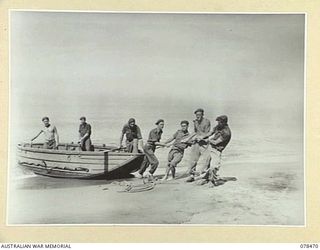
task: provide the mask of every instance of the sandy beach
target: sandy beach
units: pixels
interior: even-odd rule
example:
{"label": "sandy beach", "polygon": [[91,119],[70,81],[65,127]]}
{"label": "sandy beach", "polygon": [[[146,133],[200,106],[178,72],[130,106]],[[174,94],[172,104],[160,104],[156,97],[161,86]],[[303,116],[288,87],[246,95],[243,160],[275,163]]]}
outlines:
{"label": "sandy beach", "polygon": [[[229,181],[220,186],[211,188],[207,185],[200,186],[195,183],[186,183],[184,178],[157,184],[153,190],[136,193],[123,193],[125,183],[141,184],[143,180],[135,178],[107,181],[55,179],[47,177],[31,176],[15,180],[13,186],[15,190],[10,200],[10,207],[13,208],[9,215],[9,224],[20,224],[206,224],[241,225],[304,225],[303,172],[298,171],[297,163],[281,162],[281,158],[268,163],[244,163],[240,164],[230,163],[224,164],[220,172],[220,177],[236,177],[238,181]],[[156,172],[159,178],[165,169],[160,167]],[[177,173],[182,173],[186,168],[180,167]]]}
{"label": "sandy beach", "polygon": [[[12,11],[11,16],[11,43],[10,128],[9,185],[7,213],[9,225],[26,224],[82,224],[204,224],[227,225],[304,225],[304,102],[304,64],[305,24],[304,15],[267,15],[163,14],[135,14],[40,12]],[[165,122],[161,142],[165,142],[179,129],[182,120],[189,121],[189,132],[194,132],[195,109],[204,109],[204,117],[210,120],[212,130],[218,116],[227,115],[232,135],[231,141],[223,152],[223,159],[220,177],[235,177],[237,181],[229,181],[217,187],[201,186],[180,179],[165,183],[157,183],[153,190],[139,193],[121,193],[127,182],[136,185],[143,183],[141,179],[131,178],[124,180],[83,180],[57,179],[24,173],[19,169],[16,148],[19,142],[28,142],[43,129],[42,117],[50,116],[50,123],[56,126],[61,143],[76,143],[79,139],[79,118],[85,116],[92,129],[91,139],[94,144],[103,144],[119,147],[120,132],[131,117],[135,118],[145,144],[157,120],[161,118]],[[156,155],[161,163],[155,174],[161,178],[165,169],[169,148],[156,150]],[[187,170],[190,153],[186,148],[185,157],[176,170],[179,175]],[[42,134],[33,143],[41,143],[45,140]]]}

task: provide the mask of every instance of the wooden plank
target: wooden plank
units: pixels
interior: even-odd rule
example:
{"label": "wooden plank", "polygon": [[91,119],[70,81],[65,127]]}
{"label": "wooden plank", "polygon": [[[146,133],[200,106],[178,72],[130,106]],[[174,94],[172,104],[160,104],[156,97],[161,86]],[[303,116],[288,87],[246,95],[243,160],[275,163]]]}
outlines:
{"label": "wooden plank", "polygon": [[43,160],[50,161],[63,162],[70,163],[89,164],[104,164],[104,157],[101,157],[97,159],[84,159],[79,156],[71,155],[63,155],[58,156],[47,154],[41,154],[29,152],[21,154],[18,154],[18,157]]}
{"label": "wooden plank", "polygon": [[140,156],[144,154],[138,154],[128,153],[112,152],[108,152],[109,157],[117,156],[118,157],[124,156],[127,157]]}
{"label": "wooden plank", "polygon": [[88,169],[90,172],[92,168],[93,169],[105,169],[105,168],[103,164],[99,165],[92,165],[86,164],[72,163],[58,162],[44,161],[36,159],[20,159],[20,162],[23,162],[27,164],[39,164],[45,167],[45,166],[50,167],[56,167],[65,168],[63,167],[71,168],[75,168],[79,167]]}
{"label": "wooden plank", "polygon": [[109,155],[109,162],[112,161],[125,161],[134,159],[137,157],[110,157]]}
{"label": "wooden plank", "polygon": [[53,177],[72,178],[90,178],[93,176],[106,175],[106,173],[91,173],[75,171],[68,171],[56,169],[50,170],[42,168],[36,167],[26,167],[35,173],[38,174]]}
{"label": "wooden plank", "polygon": [[101,156],[105,153],[102,151],[98,152],[90,151],[81,151],[63,150],[58,150],[46,149],[42,149],[26,147],[18,147],[18,151],[30,152],[41,153],[57,155],[82,155],[95,156],[93,155],[99,156]]}

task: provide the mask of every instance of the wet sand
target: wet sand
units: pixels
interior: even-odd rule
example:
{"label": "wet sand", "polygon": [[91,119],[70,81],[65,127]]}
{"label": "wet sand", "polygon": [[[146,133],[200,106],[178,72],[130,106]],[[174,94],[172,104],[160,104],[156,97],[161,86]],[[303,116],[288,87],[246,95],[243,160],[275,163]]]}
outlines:
{"label": "wet sand", "polygon": [[[235,163],[224,163],[220,172],[220,177],[236,177],[238,181],[229,181],[220,186],[211,188],[207,185],[200,186],[195,183],[186,183],[184,178],[157,184],[153,190],[136,193],[120,193],[126,187],[119,185],[119,181],[134,184],[142,184],[142,179],[133,178],[115,181],[97,180],[78,180],[56,179],[38,176],[17,179],[13,181],[9,203],[12,209],[9,214],[9,224],[208,224],[241,225],[304,225],[304,207],[303,170],[300,163],[294,162],[285,162],[277,159],[268,163],[255,163],[251,162]],[[156,173],[160,177],[164,174],[164,168],[159,168]],[[184,172],[186,168],[178,167],[178,174]]]}

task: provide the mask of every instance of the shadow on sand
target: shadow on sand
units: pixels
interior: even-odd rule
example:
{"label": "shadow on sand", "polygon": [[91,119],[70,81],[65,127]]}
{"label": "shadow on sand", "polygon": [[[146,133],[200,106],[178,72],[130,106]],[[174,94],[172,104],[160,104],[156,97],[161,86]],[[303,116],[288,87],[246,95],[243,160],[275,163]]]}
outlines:
{"label": "shadow on sand", "polygon": [[115,178],[113,179],[102,179],[98,180],[92,179],[73,179],[59,178],[55,178],[38,175],[33,175],[28,177],[21,179],[15,181],[15,185],[16,189],[25,190],[36,190],[51,189],[72,188],[88,186],[96,186],[103,185],[111,183],[115,181],[120,181],[129,180],[135,177],[130,175],[120,179]]}

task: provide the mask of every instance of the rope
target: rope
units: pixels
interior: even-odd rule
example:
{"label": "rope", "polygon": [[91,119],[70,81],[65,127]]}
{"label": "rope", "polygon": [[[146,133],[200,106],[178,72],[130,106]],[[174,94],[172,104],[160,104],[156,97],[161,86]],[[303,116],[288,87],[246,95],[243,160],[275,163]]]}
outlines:
{"label": "rope", "polygon": [[124,190],[117,191],[122,193],[123,192],[134,193],[148,191],[154,189],[154,188],[156,184],[152,182],[149,183],[139,184],[138,185],[128,184]]}

